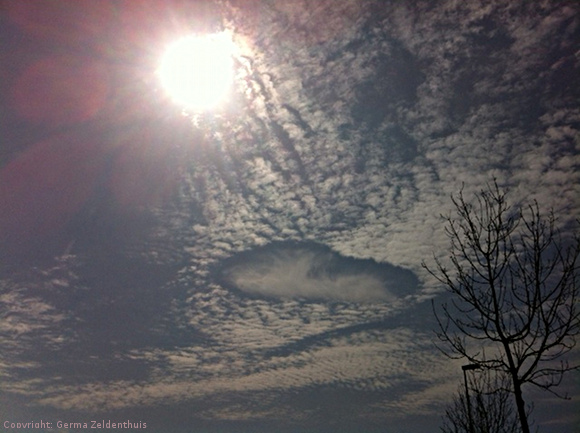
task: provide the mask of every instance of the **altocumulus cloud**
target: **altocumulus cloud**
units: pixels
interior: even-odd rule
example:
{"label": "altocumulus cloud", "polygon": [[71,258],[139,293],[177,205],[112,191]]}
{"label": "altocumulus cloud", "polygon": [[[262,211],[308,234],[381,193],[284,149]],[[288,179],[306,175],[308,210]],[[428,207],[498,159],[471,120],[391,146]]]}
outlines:
{"label": "altocumulus cloud", "polygon": [[389,264],[380,264],[372,260],[363,260],[344,257],[320,245],[309,243],[276,243],[239,254],[227,260],[223,265],[221,271],[224,286],[237,289],[250,295],[281,298],[297,298],[331,300],[351,302],[394,302],[403,295],[410,294],[417,285],[417,280],[412,272]]}

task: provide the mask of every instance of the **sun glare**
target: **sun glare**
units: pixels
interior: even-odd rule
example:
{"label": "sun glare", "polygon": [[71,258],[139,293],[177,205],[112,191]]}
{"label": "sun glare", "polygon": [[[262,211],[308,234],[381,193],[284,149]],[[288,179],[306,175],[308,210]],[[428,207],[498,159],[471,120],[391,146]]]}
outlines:
{"label": "sun glare", "polygon": [[213,108],[225,99],[233,78],[233,43],[226,33],[221,33],[202,36],[190,36],[180,39],[169,45],[162,57],[158,73],[162,85],[170,98],[187,109],[200,110],[207,110]]}

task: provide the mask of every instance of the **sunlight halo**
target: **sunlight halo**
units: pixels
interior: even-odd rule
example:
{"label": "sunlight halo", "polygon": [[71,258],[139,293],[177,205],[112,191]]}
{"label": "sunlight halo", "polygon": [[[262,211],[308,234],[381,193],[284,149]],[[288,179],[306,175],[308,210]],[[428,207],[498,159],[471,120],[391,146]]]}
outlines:
{"label": "sunlight halo", "polygon": [[186,109],[192,109],[198,111],[209,110],[221,103],[226,97],[233,80],[233,63],[234,45],[228,34],[224,33],[204,35],[193,35],[182,38],[170,44],[166,49],[157,72],[162,85],[168,96],[176,103],[181,105]]}

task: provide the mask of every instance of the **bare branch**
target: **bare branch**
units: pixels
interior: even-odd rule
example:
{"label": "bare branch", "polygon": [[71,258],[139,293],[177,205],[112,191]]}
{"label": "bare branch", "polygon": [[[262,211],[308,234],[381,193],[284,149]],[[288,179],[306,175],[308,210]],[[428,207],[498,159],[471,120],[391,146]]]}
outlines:
{"label": "bare branch", "polygon": [[[534,201],[522,208],[512,208],[507,201],[507,196],[494,179],[493,183],[477,193],[473,202],[466,201],[462,189],[457,196],[451,198],[456,214],[446,217],[445,232],[450,241],[449,260],[445,263],[435,258],[435,267],[423,266],[451,295],[450,301],[439,308],[433,307],[438,325],[437,337],[443,345],[440,349],[449,356],[465,358],[470,362],[484,365],[511,378],[513,392],[523,433],[530,433],[522,392],[522,384],[528,383],[558,395],[553,389],[561,383],[564,374],[579,367],[560,359],[576,345],[576,337],[580,332],[579,286],[578,281],[580,246],[580,232],[564,238],[557,228],[557,220],[552,211],[543,216],[538,202]],[[487,341],[498,352],[486,357],[485,349]]]}

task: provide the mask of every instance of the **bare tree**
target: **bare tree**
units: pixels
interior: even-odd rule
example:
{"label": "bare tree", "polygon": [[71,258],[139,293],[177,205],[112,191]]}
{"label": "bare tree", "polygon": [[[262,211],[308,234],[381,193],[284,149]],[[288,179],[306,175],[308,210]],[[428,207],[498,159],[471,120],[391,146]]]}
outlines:
{"label": "bare tree", "polygon": [[485,370],[470,377],[467,384],[469,391],[468,396],[463,387],[460,387],[450,406],[446,410],[441,428],[442,433],[521,433],[520,425],[514,405],[509,391],[510,383],[509,378],[501,374],[491,374],[491,370]]}
{"label": "bare tree", "polygon": [[560,396],[553,388],[560,384],[565,373],[580,366],[570,364],[562,357],[574,347],[580,328],[580,314],[578,303],[578,257],[580,253],[580,239],[577,230],[572,237],[564,238],[556,227],[553,212],[543,216],[536,200],[527,206],[514,208],[507,203],[506,195],[495,182],[479,192],[472,203],[465,201],[462,190],[457,197],[451,197],[457,214],[447,217],[446,233],[450,240],[449,268],[441,260],[435,259],[435,267],[423,265],[436,279],[446,287],[451,296],[449,303],[444,303],[438,308],[433,304],[439,326],[438,337],[443,344],[442,351],[451,358],[464,358],[485,368],[507,374],[511,381],[522,432],[530,433],[522,390],[523,384],[531,384]]}

